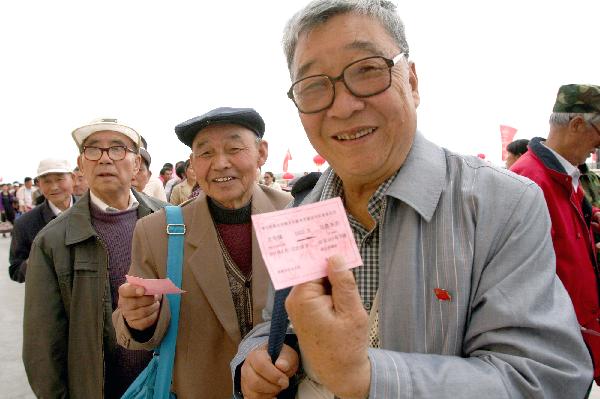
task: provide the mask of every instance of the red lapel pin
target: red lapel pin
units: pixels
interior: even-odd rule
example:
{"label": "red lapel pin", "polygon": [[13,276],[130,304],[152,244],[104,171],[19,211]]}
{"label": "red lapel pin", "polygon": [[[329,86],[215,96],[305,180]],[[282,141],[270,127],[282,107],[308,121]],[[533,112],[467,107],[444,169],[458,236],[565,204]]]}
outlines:
{"label": "red lapel pin", "polygon": [[434,291],[435,294],[438,299],[442,301],[449,301],[451,300],[451,296],[449,292],[447,290],[439,288],[435,288]]}

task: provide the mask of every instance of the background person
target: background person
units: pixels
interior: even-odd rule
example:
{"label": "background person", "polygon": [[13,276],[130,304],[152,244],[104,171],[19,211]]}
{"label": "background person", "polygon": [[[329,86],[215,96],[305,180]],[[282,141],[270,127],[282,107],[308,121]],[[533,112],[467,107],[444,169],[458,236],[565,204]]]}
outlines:
{"label": "background person", "polygon": [[182,173],[184,180],[173,187],[170,198],[170,202],[174,205],[179,205],[184,202],[188,200],[196,184],[196,176],[191,163],[188,158],[183,166],[184,172]]}
{"label": "background person", "polygon": [[85,194],[89,188],[86,180],[84,174],[80,171],[78,167],[73,168],[74,183],[73,190],[73,195],[79,197]]}
{"label": "background person", "polygon": [[24,181],[24,185],[19,188],[16,192],[16,197],[18,201],[19,207],[19,212],[24,213],[30,211],[34,206],[33,202],[33,198],[32,196],[35,189],[33,186],[33,181],[31,177],[25,177]]}
{"label": "background person", "polygon": [[[135,174],[133,178],[132,183],[133,188],[139,192],[143,192],[149,181],[152,175],[151,170],[150,172],[151,157],[150,153],[144,147],[140,147],[141,161],[139,171]],[[145,139],[143,142],[145,146]],[[164,195],[164,189],[163,192]]]}
{"label": "background person", "polygon": [[548,136],[546,140],[536,137],[531,140],[528,151],[511,167],[511,171],[529,178],[538,184],[543,192],[552,222],[551,235],[556,257],[556,272],[570,295],[580,325],[584,328],[583,337],[591,352],[594,365],[594,377],[597,383],[600,381],[600,338],[593,332],[600,333],[600,311],[598,281],[599,276],[593,225],[600,221],[600,212],[592,207],[585,197],[580,182],[580,171],[577,166],[583,164],[590,154],[600,147],[600,85],[570,84],[559,88],[551,116]]}
{"label": "background person", "polygon": [[278,190],[282,190],[281,185],[278,183],[276,181],[273,173],[269,171],[268,171],[264,173],[263,177],[264,185],[271,188]]}
{"label": "background person", "polygon": [[0,210],[2,214],[3,221],[7,221],[14,225],[15,215],[15,211],[13,205],[15,199],[14,195],[10,193],[10,184],[2,184],[0,187]]}
{"label": "background person", "polygon": [[512,142],[508,144],[506,148],[507,152],[507,156],[505,161],[505,165],[508,170],[517,160],[518,160],[520,156],[527,152],[527,148],[529,141],[528,139],[520,139]]}
{"label": "background person", "polygon": [[185,169],[185,161],[178,161],[175,165],[175,173],[173,173],[170,179],[166,182],[165,187],[165,192],[168,200],[170,201],[170,197],[171,195],[172,189],[184,179]]}
{"label": "background person", "polygon": [[25,281],[29,256],[32,244],[38,233],[52,220],[71,207],[74,201],[73,192],[73,178],[70,166],[66,160],[49,158],[41,161],[38,166],[37,177],[41,193],[44,198],[43,202],[17,220],[14,225],[9,255],[9,275],[12,280],[22,283]]}

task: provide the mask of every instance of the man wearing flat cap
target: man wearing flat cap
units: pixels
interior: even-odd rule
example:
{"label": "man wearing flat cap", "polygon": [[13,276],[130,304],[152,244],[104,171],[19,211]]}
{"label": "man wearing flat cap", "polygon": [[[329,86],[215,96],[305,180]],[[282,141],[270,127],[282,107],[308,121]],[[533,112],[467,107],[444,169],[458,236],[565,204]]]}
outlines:
{"label": "man wearing flat cap", "polygon": [[[291,195],[256,183],[257,170],[265,163],[268,153],[267,142],[262,139],[265,128],[263,120],[255,110],[246,108],[218,108],[175,127],[178,138],[192,149],[190,160],[202,192],[194,199],[181,205],[186,229],[183,259],[182,288],[186,293],[182,294],[172,389],[179,399],[196,398],[211,398],[220,399],[232,396],[232,383],[229,371],[229,363],[233,357],[242,338],[256,325],[262,321],[261,312],[265,304],[269,279],[251,224],[251,215],[283,209],[290,201]],[[120,296],[119,307],[113,316],[119,344],[132,349],[152,349],[159,345],[165,334],[170,318],[168,299],[144,296],[142,287],[124,283],[119,290]],[[162,212],[139,221],[134,234],[131,269],[128,274],[147,278],[164,278],[166,274],[167,239],[165,217]]]}
{"label": "man wearing flat cap", "polygon": [[74,181],[69,163],[65,160],[49,158],[42,160],[39,164],[36,177],[39,181],[40,190],[44,197],[43,202],[16,220],[12,234],[12,238],[9,255],[9,274],[12,280],[23,283],[25,279],[29,255],[34,238],[48,223],[70,207],[74,203],[73,190]]}
{"label": "man wearing flat cap", "polygon": [[123,283],[130,264],[132,235],[137,220],[161,208],[163,203],[131,189],[131,182],[140,165],[140,136],[135,130],[115,119],[99,119],[74,130],[72,135],[79,149],[78,165],[89,185],[89,189],[74,205],[51,222],[40,232],[33,243],[26,277],[23,343],[23,359],[30,385],[38,398],[81,398],[90,399],[119,398],[152,357],[151,352],[127,350],[117,345],[111,316],[118,303],[118,287]]}
{"label": "man wearing flat cap", "polygon": [[550,119],[550,128],[547,139],[536,137],[529,142],[529,150],[511,167],[512,171],[529,178],[538,184],[543,191],[550,214],[552,223],[551,235],[556,255],[556,271],[571,297],[584,339],[592,355],[594,366],[594,379],[600,383],[600,313],[598,283],[598,267],[592,227],[597,223],[600,215],[597,208],[593,208],[586,199],[580,183],[580,173],[578,166],[585,163],[590,154],[600,147],[600,85],[569,84],[560,87]]}

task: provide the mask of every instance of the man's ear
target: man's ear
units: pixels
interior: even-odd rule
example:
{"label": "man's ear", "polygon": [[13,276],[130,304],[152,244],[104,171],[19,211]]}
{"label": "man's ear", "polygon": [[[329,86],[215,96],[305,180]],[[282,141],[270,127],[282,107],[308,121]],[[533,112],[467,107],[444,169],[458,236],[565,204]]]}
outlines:
{"label": "man's ear", "polygon": [[409,69],[409,83],[411,87],[411,92],[413,99],[415,107],[416,108],[419,106],[420,102],[420,95],[418,89],[418,77],[416,71],[416,67],[414,62],[410,62]]}
{"label": "man's ear", "polygon": [[77,158],[77,165],[80,171],[84,174],[83,164],[82,160],[83,154],[80,154]]}
{"label": "man's ear", "polygon": [[574,132],[578,132],[587,128],[587,123],[583,117],[579,115],[574,117],[570,120],[568,125],[569,129],[570,130]]}
{"label": "man's ear", "polygon": [[134,162],[134,175],[135,175],[139,172],[141,163],[141,155],[137,153]]}
{"label": "man's ear", "polygon": [[258,155],[259,153],[258,166],[259,168],[263,166],[265,163],[268,157],[268,142],[264,140],[261,140],[258,144]]}

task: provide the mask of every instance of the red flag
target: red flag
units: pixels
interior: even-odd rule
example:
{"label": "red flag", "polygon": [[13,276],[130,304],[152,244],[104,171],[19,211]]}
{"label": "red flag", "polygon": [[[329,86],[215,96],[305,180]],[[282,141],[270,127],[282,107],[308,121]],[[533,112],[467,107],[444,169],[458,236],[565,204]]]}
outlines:
{"label": "red flag", "polygon": [[288,171],[288,161],[293,159],[292,158],[292,157],[289,149],[288,149],[283,162],[283,171],[286,172]]}
{"label": "red flag", "polygon": [[502,161],[506,160],[507,155],[506,146],[513,141],[513,139],[517,131],[517,129],[506,125],[500,125],[501,138],[502,146]]}

